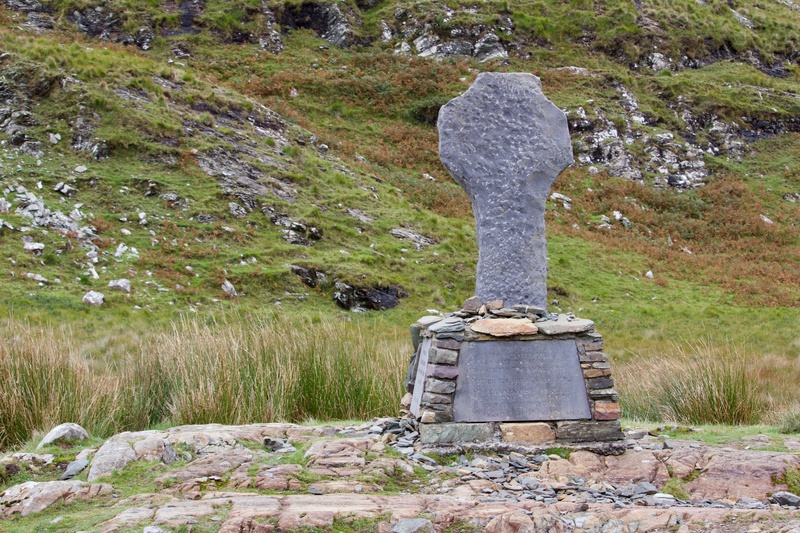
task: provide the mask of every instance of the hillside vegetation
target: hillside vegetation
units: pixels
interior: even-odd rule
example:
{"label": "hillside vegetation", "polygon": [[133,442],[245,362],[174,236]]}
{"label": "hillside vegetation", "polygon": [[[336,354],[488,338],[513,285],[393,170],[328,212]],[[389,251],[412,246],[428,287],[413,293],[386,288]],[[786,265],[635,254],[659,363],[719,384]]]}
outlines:
{"label": "hillside vegetation", "polygon": [[[95,375],[120,377],[118,363],[143,352],[142,343],[170,334],[170,324],[184,319],[200,327],[220,317],[244,323],[282,314],[305,331],[307,315],[354,322],[395,339],[404,337],[407,325],[429,309],[453,311],[472,293],[477,250],[469,200],[438,162],[435,122],[439,106],[465,90],[480,71],[528,71],[540,76],[545,93],[568,114],[576,162],[555,183],[547,212],[551,311],[570,311],[595,321],[618,365],[662,356],[691,340],[734,346],[747,360],[774,361],[782,384],[773,388],[763,367],[764,395],[778,414],[792,409],[783,381],[799,375],[800,231],[800,4],[792,0],[483,1],[409,2],[402,0],[326,2],[306,1],[4,0],[0,13],[0,177],[0,256],[5,264],[0,310],[8,330],[50,340],[57,330],[77,344],[73,355]],[[399,375],[385,385],[399,397],[406,347],[400,341],[389,359]],[[374,407],[351,414],[279,412],[281,417],[363,416]],[[22,351],[0,357],[0,375],[9,375]],[[130,429],[169,416],[161,405],[158,416],[118,424]],[[100,308],[81,303],[88,290],[104,293]]]}

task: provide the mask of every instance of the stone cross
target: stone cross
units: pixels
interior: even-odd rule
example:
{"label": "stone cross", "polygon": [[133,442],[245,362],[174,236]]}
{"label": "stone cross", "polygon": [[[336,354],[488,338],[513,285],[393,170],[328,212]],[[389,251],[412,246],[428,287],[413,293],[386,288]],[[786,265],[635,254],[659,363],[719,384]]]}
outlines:
{"label": "stone cross", "polygon": [[472,202],[479,248],[476,294],[484,302],[501,299],[509,306],[522,304],[546,308],[546,249],[544,211],[550,187],[561,171],[573,162],[571,145],[565,113],[543,95],[539,78],[528,73],[481,73],[467,91],[441,107],[438,120],[440,158],[451,175],[467,192]]}

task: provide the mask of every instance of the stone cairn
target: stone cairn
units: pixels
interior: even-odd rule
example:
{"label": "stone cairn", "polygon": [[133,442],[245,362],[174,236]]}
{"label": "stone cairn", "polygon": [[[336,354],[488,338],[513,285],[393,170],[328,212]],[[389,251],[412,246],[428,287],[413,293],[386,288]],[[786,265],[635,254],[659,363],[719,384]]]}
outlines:
{"label": "stone cairn", "polygon": [[418,420],[423,444],[502,441],[517,443],[612,441],[622,439],[619,403],[602,337],[595,331],[593,322],[567,314],[556,315],[546,312],[546,275],[545,204],[551,185],[560,172],[573,161],[566,115],[543,95],[538,77],[528,74],[480,73],[467,92],[444,105],[439,114],[440,156],[446,168],[471,197],[479,247],[476,296],[468,299],[461,310],[446,317],[426,316],[410,327],[415,352],[406,377],[410,411]]}

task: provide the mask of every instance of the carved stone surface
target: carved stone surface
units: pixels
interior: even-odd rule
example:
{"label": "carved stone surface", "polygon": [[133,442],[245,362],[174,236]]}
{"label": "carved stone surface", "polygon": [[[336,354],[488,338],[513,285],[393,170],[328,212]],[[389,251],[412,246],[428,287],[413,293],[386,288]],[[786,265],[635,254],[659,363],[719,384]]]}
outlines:
{"label": "carved stone surface", "polygon": [[544,210],[550,186],[561,171],[573,161],[566,115],[543,95],[538,77],[525,73],[480,73],[468,91],[441,107],[438,120],[440,157],[445,167],[470,196],[475,217],[479,254],[475,294],[483,301],[504,300],[506,305],[527,304],[544,308],[546,304],[546,252]]}
{"label": "carved stone surface", "polygon": [[459,374],[454,402],[454,422],[574,420],[591,419],[591,414],[575,342],[570,340],[544,340],[540,341],[495,341],[467,342],[462,345],[458,364]]}

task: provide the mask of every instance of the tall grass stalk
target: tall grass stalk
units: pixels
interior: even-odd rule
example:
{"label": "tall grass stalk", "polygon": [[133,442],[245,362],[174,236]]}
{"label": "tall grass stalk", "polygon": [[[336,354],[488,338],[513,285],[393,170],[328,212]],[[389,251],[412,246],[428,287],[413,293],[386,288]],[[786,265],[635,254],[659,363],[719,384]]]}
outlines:
{"label": "tall grass stalk", "polygon": [[96,435],[105,436],[117,431],[142,429],[160,423],[239,423],[364,418],[395,413],[402,391],[402,377],[408,350],[403,328],[383,328],[379,331],[361,324],[310,318],[298,320],[266,317],[226,319],[209,324],[187,319],[173,326],[172,331],[155,335],[104,368],[93,368],[80,355],[79,345],[68,335],[12,322],[0,334],[0,449],[24,442],[35,432],[65,421],[77,422]]}
{"label": "tall grass stalk", "polygon": [[759,365],[756,361],[748,359],[742,350],[733,345],[715,346],[705,343],[686,345],[674,345],[667,352],[641,359],[636,357],[616,370],[626,417],[655,421],[671,421],[688,424],[717,424],[740,425],[759,423],[770,404],[768,394],[771,384],[759,382]]}
{"label": "tall grass stalk", "polygon": [[25,441],[35,429],[43,429],[65,421],[72,421],[83,425],[92,432],[102,434],[109,431],[119,406],[118,381],[111,376],[99,374],[91,370],[87,362],[80,357],[79,348],[70,338],[70,334],[48,329],[11,321],[5,324],[0,341],[0,448]]}

